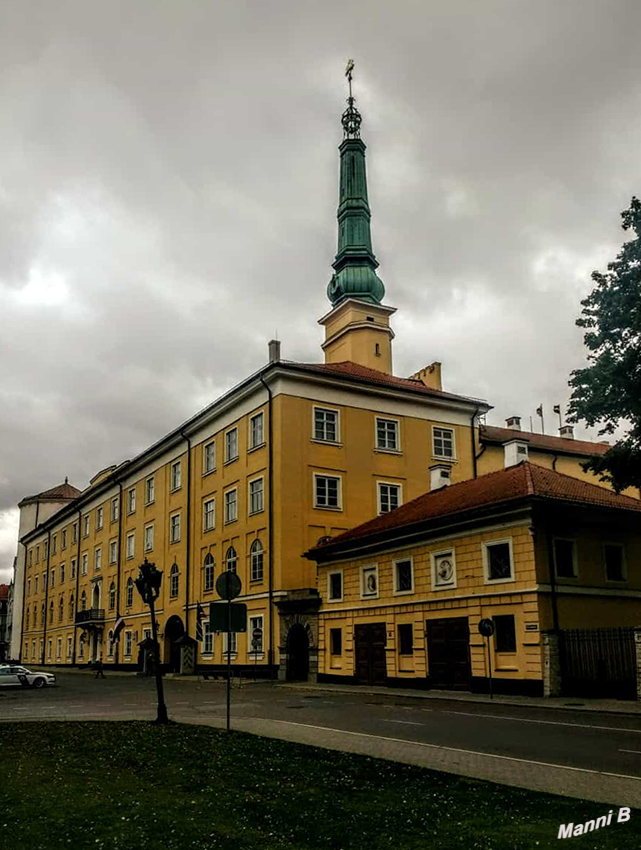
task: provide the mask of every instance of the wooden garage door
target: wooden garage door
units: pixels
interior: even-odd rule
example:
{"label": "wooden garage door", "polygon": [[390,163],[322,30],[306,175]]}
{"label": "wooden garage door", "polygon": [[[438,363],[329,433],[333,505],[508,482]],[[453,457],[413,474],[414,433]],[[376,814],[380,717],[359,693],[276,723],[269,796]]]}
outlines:
{"label": "wooden garage door", "polygon": [[428,670],[431,686],[438,688],[461,690],[468,690],[470,686],[471,671],[469,645],[469,630],[467,618],[445,618],[426,621],[426,632],[428,655]]}
{"label": "wooden garage door", "polygon": [[355,660],[355,675],[358,684],[366,684],[373,685],[386,683],[386,656],[385,652],[386,640],[386,623],[375,623],[373,624],[360,624],[355,626],[354,640]]}

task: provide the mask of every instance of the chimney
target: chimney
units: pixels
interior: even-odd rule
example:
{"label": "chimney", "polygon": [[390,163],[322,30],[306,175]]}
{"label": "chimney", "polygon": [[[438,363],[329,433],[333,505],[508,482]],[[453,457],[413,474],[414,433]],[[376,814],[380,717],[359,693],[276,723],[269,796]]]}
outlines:
{"label": "chimney", "polygon": [[503,443],[504,451],[504,466],[506,469],[523,461],[529,460],[528,447],[528,441],[515,439]]}
{"label": "chimney", "polygon": [[430,467],[429,466],[430,476],[430,490],[433,491],[449,485],[451,482],[450,474],[452,469],[446,464],[436,464]]}
{"label": "chimney", "polygon": [[567,425],[567,424],[560,427],[559,432],[561,437],[567,439],[574,439],[574,434],[573,425]]}
{"label": "chimney", "polygon": [[512,416],[506,419],[506,424],[507,428],[518,431],[522,430],[521,429],[521,416]]}
{"label": "chimney", "polygon": [[281,358],[281,354],[280,349],[281,344],[279,340],[270,340],[268,344],[269,358],[269,363],[275,363],[280,362]]}

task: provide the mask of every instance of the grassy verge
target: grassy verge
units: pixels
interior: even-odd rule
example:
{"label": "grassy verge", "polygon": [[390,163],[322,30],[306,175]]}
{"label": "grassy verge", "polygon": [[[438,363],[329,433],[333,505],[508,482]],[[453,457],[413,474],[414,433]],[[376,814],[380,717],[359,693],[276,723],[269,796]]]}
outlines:
{"label": "grassy verge", "polygon": [[[210,850],[291,850],[424,850],[428,848],[474,850],[542,850],[556,846],[559,823],[582,823],[606,813],[611,807],[520,790],[355,755],[345,754],[238,733],[227,734],[214,729],[173,724],[165,728],[142,722],[96,723],[20,723],[0,725],[0,847],[15,850],[102,850]],[[633,811],[628,824],[616,824],[571,842],[581,848],[638,849],[641,813]]]}

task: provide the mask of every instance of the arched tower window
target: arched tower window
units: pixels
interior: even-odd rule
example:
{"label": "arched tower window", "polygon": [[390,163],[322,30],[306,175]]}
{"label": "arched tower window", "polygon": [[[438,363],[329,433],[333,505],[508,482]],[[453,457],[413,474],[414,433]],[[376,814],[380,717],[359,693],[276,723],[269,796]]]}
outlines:
{"label": "arched tower window", "polygon": [[250,581],[262,581],[264,574],[264,552],[261,540],[257,539],[252,544],[250,550]]}

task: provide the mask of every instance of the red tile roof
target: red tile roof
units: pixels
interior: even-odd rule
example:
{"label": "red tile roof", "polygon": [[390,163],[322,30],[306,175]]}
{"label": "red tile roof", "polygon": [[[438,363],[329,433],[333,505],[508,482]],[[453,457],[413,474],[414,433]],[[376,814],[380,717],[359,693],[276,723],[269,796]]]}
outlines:
{"label": "red tile roof", "polygon": [[310,372],[345,378],[368,384],[410,391],[429,396],[472,403],[477,403],[485,409],[491,409],[485,401],[471,397],[454,394],[427,387],[419,379],[404,378],[398,377],[349,361],[345,361],[332,364],[309,364],[290,361],[280,361],[285,365],[289,365]]}
{"label": "red tile roof", "polygon": [[581,455],[587,456],[605,454],[611,446],[599,443],[577,440],[501,427],[485,425],[480,427],[481,441],[503,443],[509,440],[520,439],[528,442],[530,449]]}
{"label": "red tile roof", "polygon": [[5,584],[0,584],[0,601],[8,600],[9,592],[9,585]]}
{"label": "red tile roof", "polygon": [[410,531],[411,527],[432,520],[490,506],[497,506],[529,497],[579,505],[589,505],[641,513],[641,500],[620,495],[597,485],[524,461],[518,465],[426,493],[390,512],[375,518],[309,550],[310,557],[322,551],[338,549],[356,540],[362,540],[405,528]]}
{"label": "red tile roof", "polygon": [[71,486],[65,478],[65,482],[45,491],[35,495],[26,497],[20,501],[20,505],[25,504],[31,501],[57,501],[72,500],[81,495],[82,491],[72,485]]}

